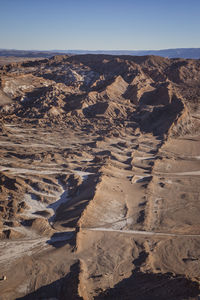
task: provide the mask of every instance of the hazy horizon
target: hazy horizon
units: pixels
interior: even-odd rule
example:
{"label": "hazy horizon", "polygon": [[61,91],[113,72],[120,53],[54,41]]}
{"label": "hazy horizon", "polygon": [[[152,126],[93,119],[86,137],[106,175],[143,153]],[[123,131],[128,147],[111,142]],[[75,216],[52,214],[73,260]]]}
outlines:
{"label": "hazy horizon", "polygon": [[61,51],[89,51],[96,52],[100,51],[113,52],[111,51],[115,52],[122,51],[126,52],[130,51],[134,52],[145,51],[159,51],[172,50],[176,50],[193,49],[200,49],[200,45],[199,47],[189,47],[175,48],[171,48],[153,49],[92,49],[94,50],[88,49],[31,49],[11,48],[0,48],[0,50],[5,50],[28,51],[48,51],[52,52]]}

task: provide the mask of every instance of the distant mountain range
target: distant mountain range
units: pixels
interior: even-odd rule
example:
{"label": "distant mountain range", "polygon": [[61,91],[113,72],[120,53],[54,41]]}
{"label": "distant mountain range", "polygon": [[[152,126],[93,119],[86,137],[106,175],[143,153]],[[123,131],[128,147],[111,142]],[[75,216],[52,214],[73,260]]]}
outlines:
{"label": "distant mountain range", "polygon": [[90,50],[50,50],[46,51],[34,50],[26,50],[4,49],[0,49],[0,56],[6,56],[27,57],[31,57],[29,58],[38,57],[47,57],[45,58],[51,57],[55,55],[72,54],[99,54],[122,55],[133,55],[138,56],[151,55],[155,55],[163,57],[174,58],[181,58],[200,59],[200,48],[176,48],[178,49],[174,49],[152,50],[99,50],[94,51]]}
{"label": "distant mountain range", "polygon": [[53,56],[56,55],[60,55],[61,53],[62,52],[46,51],[28,50],[24,50],[6,49],[0,49],[0,56],[7,57],[20,57],[33,58],[40,57],[44,58],[44,57],[48,58]]}

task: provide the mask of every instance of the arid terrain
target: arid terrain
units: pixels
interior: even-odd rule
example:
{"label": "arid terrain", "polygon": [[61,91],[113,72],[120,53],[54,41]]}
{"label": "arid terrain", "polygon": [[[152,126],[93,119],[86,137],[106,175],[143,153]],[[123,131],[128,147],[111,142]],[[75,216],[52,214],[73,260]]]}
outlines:
{"label": "arid terrain", "polygon": [[0,56],[0,66],[4,66],[3,65],[12,63],[21,62],[30,61],[41,60],[41,58],[34,58],[24,57],[8,56]]}
{"label": "arid terrain", "polygon": [[133,300],[198,300],[200,293],[200,116],[200,60],[168,59],[155,56],[142,56],[81,55],[69,56],[65,55],[46,59],[5,64],[0,69],[0,279],[0,300],[27,299],[90,300],[94,299]]}

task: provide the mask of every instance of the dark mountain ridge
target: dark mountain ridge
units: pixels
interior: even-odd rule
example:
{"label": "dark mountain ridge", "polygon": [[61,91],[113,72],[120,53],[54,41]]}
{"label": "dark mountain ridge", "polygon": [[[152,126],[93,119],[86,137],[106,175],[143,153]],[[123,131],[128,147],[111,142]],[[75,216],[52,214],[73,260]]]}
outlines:
{"label": "dark mountain ridge", "polygon": [[71,49],[67,50],[45,50],[47,51],[39,50],[26,50],[4,49],[0,49],[0,56],[6,56],[27,57],[50,57],[54,55],[73,54],[79,55],[82,54],[98,54],[121,55],[134,55],[139,56],[150,55],[154,55],[171,58],[183,58],[196,59],[200,59],[200,48],[178,48],[177,49],[173,49],[151,50],[74,50],[76,49],[72,50]]}

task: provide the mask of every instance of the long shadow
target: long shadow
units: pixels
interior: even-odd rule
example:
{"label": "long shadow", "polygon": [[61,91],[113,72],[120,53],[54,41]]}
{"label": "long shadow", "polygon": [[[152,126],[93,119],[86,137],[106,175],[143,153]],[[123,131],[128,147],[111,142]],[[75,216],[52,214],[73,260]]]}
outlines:
{"label": "long shadow", "polygon": [[[190,281],[190,280],[181,276],[173,276],[171,273],[161,274],[143,273],[139,271],[135,271],[132,276],[119,282],[115,287],[107,290],[93,298],[96,300],[182,300],[197,299],[200,292],[198,283]],[[79,275],[80,269],[80,263],[77,262],[71,266],[70,271],[67,275],[52,283],[42,287],[35,291],[30,293],[24,297],[16,298],[16,300],[40,300],[56,298],[58,300],[84,300],[78,294]],[[144,254],[136,264],[140,265],[140,262],[144,260],[146,255]]]}
{"label": "long shadow", "polygon": [[71,246],[75,246],[75,232],[70,232],[70,231],[68,232],[57,232],[53,234],[49,240],[47,240],[47,244],[51,245],[55,248],[60,248],[67,244],[70,244]]}
{"label": "long shadow", "polygon": [[78,296],[78,286],[79,280],[78,278],[80,270],[80,264],[81,263],[77,262],[71,266],[70,271],[67,275],[45,286],[43,286],[37,290],[32,292],[25,296],[24,297],[16,298],[16,300],[41,300],[48,299],[69,300],[80,300],[83,298]]}
{"label": "long shadow", "polygon": [[133,115],[132,118],[136,121],[137,121],[141,130],[146,133],[153,133],[154,136],[161,135],[162,135],[168,132],[169,128],[171,127],[173,123],[184,108],[182,101],[175,96],[174,96],[171,103],[161,106],[154,106],[152,111],[148,111],[142,104]]}
{"label": "long shadow", "polygon": [[91,199],[95,196],[96,186],[99,180],[100,174],[96,174],[92,175],[88,175],[88,177],[81,185],[78,189],[75,196],[70,199],[69,201],[62,205],[62,207],[58,208],[57,213],[55,220],[61,222],[62,222],[62,226],[67,227],[76,227],[78,221],[83,211],[86,207]]}
{"label": "long shadow", "polygon": [[107,290],[94,298],[96,300],[102,300],[106,299],[111,300],[182,300],[197,299],[198,295],[200,291],[198,283],[190,281],[190,280],[181,276],[174,276],[170,273],[163,274],[143,273],[137,270],[128,278],[123,280],[114,286],[114,287]]}

